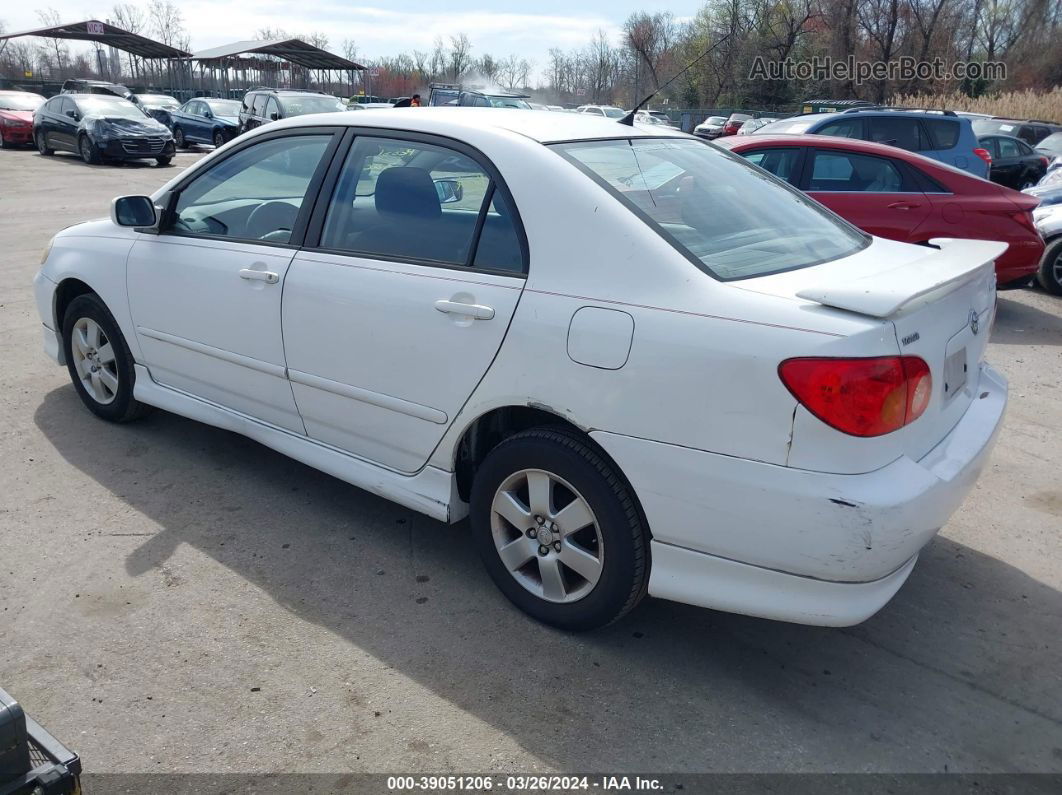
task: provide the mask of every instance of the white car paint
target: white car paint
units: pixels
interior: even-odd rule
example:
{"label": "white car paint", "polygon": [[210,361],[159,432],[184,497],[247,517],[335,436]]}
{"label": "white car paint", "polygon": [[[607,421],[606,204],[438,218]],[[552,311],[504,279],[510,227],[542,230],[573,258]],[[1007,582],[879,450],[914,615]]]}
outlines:
{"label": "white car paint", "polygon": [[[862,621],[882,607],[906,579],[920,550],[962,501],[988,456],[1006,408],[1006,382],[981,360],[994,309],[993,242],[940,241],[941,252],[880,239],[844,259],[782,273],[727,282],[708,277],[604,189],[542,144],[595,138],[690,137],[661,126],[633,128],[579,114],[527,114],[519,111],[433,108],[292,118],[249,133],[203,159],[156,192],[156,200],[254,137],[315,125],[378,128],[444,136],[473,146],[491,160],[512,193],[529,241],[527,278],[314,251],[146,234],[100,219],[56,234],[34,287],[48,354],[63,363],[55,306],[57,286],[74,278],[89,286],[109,307],[136,360],[136,399],[249,437],[341,479],[445,522],[468,514],[454,476],[460,440],[477,419],[499,406],[536,407],[584,431],[608,453],[632,485],[652,533],[649,594],[702,606],[810,624],[845,625]],[[922,355],[938,381],[943,358],[957,346],[965,347],[969,373],[961,395],[944,396],[936,386],[927,414],[902,430],[873,439],[848,436],[825,425],[800,405],[778,378],[777,365],[787,357]],[[491,308],[479,318],[439,312],[439,300]],[[236,276],[245,267],[278,273],[276,285]],[[984,331],[971,330],[971,311]]]}

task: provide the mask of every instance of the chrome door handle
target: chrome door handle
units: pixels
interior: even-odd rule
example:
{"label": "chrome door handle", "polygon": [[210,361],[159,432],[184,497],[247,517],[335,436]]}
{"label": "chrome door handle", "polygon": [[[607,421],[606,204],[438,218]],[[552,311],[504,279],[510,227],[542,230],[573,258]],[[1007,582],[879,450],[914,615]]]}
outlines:
{"label": "chrome door handle", "polygon": [[269,284],[275,284],[279,281],[279,277],[277,273],[268,271],[261,271],[248,268],[244,268],[239,271],[240,278],[250,280],[256,280],[263,281]]}
{"label": "chrome door handle", "polygon": [[475,318],[481,320],[488,320],[494,318],[495,312],[493,308],[485,305],[472,304],[457,302],[442,299],[436,301],[434,305],[437,310],[444,313],[461,315]]}

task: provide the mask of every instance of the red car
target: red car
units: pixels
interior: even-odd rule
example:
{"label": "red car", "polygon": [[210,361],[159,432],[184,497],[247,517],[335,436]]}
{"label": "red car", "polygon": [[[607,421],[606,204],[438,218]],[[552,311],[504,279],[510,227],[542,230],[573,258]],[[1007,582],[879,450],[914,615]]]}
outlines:
{"label": "red car", "polygon": [[45,97],[31,92],[0,90],[0,147],[5,148],[32,143],[33,139],[33,114],[37,107],[45,101]]}
{"label": "red car", "polygon": [[1045,247],[1031,216],[1039,200],[906,150],[867,141],[816,135],[756,135],[719,139],[715,143],[741,155],[803,191],[850,222],[873,235],[911,243],[924,243],[936,237],[995,240],[1010,244],[996,262],[997,284],[1024,284],[1036,273]]}

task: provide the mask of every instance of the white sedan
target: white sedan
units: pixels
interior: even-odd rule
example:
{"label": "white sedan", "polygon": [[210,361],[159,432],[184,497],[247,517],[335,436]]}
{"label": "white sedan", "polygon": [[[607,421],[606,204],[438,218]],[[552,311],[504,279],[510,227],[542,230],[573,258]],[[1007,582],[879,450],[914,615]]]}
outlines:
{"label": "white sedan", "polygon": [[907,578],[920,551],[959,505],[989,455],[1006,406],[1006,381],[982,361],[995,308],[993,262],[1003,243],[938,239],[935,249],[871,238],[744,159],[662,126],[632,127],[584,114],[527,114],[521,111],[430,108],[295,118],[268,125],[221,147],[151,195],[116,198],[110,217],[65,229],[53,238],[35,282],[46,352],[67,368],[83,404],[106,421],[128,421],[154,406],[240,433],[343,480],[447,523],[469,516],[472,541],[503,594],[536,619],[573,630],[615,621],[648,595],[719,609],[808,624],[848,626],[880,610]]}

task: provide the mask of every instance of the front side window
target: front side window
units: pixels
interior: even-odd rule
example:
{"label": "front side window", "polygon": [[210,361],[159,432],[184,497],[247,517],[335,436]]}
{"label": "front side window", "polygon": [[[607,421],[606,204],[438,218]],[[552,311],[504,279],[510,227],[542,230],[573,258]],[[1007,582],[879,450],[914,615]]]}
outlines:
{"label": "front side window", "polygon": [[330,134],[293,136],[266,140],[235,153],[195,178],[181,190],[176,207],[173,230],[179,233],[278,243],[288,243],[312,178],[331,139]]}
{"label": "front side window", "polygon": [[265,110],[265,115],[267,119],[280,118],[279,106],[277,101],[274,97],[269,97]]}
{"label": "front side window", "polygon": [[[327,214],[320,243],[323,248],[385,258],[421,260],[452,265],[468,265],[501,270],[510,269],[513,260],[522,265],[518,241],[514,252],[504,248],[516,239],[512,211],[494,191],[492,181],[482,166],[465,155],[445,147],[399,139],[359,137],[348,154]],[[484,238],[490,238],[489,250],[472,262],[477,230],[483,214]]]}
{"label": "front side window", "polygon": [[846,152],[822,150],[815,152],[811,179],[808,187],[810,191],[885,193],[899,192],[903,191],[903,178],[897,167],[889,159]]}
{"label": "front side window", "polygon": [[785,181],[794,184],[798,175],[793,172],[799,162],[801,149],[797,147],[786,147],[742,152],[742,156],[750,162],[764,169]]}
{"label": "front side window", "polygon": [[642,138],[555,144],[553,149],[636,213],[642,220],[706,272],[722,280],[742,279],[808,266],[850,255],[866,246],[871,239],[777,179],[751,167],[740,157],[693,140]]}

